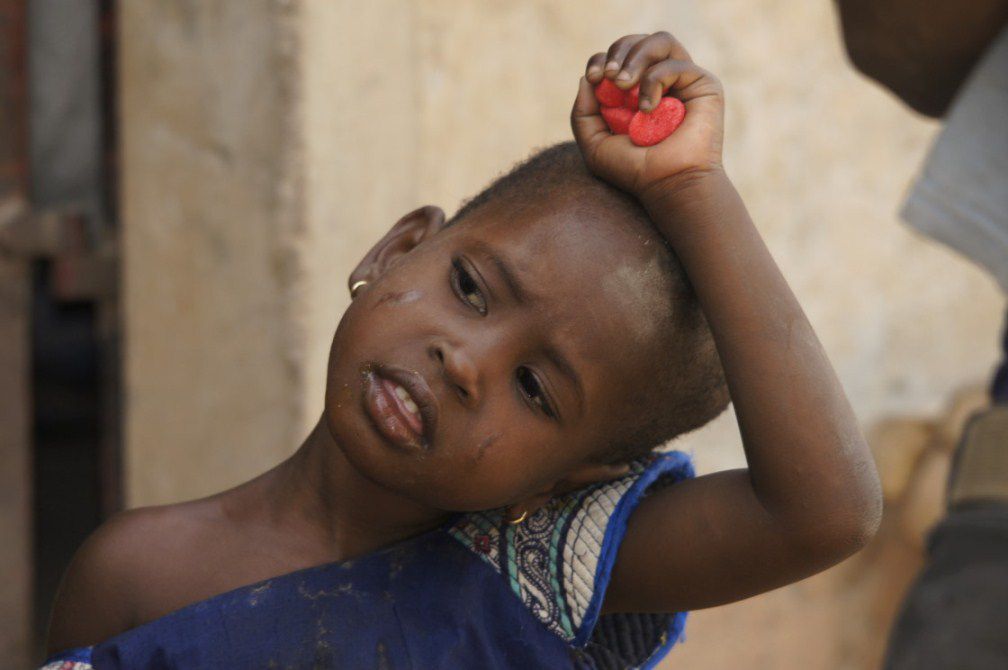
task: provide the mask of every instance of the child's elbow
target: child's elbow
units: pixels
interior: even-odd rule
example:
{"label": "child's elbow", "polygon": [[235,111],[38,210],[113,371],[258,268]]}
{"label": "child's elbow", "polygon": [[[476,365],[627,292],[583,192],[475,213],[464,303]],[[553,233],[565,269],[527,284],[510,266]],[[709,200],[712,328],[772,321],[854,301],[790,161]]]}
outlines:
{"label": "child's elbow", "polygon": [[856,497],[856,502],[852,507],[854,520],[851,525],[850,532],[850,538],[858,542],[855,551],[864,547],[875,535],[881,523],[884,511],[884,502],[880,479],[873,460],[869,459],[863,468],[860,484],[857,488],[860,492]]}
{"label": "child's elbow", "polygon": [[843,502],[830,511],[828,520],[824,523],[818,524],[817,530],[812,533],[812,540],[830,563],[836,563],[860,551],[872,540],[879,528],[883,513],[883,501],[880,484],[873,471],[873,476],[860,491],[850,493]]}
{"label": "child's elbow", "polygon": [[880,489],[866,496],[858,510],[853,514],[851,519],[844,526],[839,538],[842,546],[845,550],[845,556],[852,555],[866,546],[874,537],[881,523],[883,512],[883,502]]}

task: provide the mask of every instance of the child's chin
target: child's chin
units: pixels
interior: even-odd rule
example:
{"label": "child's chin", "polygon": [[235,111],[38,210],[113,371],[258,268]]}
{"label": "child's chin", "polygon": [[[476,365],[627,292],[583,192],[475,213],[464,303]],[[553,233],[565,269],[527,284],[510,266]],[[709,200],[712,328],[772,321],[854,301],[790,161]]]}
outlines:
{"label": "child's chin", "polygon": [[330,433],[349,464],[364,478],[393,493],[400,495],[424,506],[448,512],[465,512],[492,509],[504,506],[514,497],[477,483],[470,469],[453,467],[454,463],[442,461],[437,455],[405,452],[398,446],[390,443],[376,431],[363,411],[345,405],[341,407],[327,407],[326,420]]}

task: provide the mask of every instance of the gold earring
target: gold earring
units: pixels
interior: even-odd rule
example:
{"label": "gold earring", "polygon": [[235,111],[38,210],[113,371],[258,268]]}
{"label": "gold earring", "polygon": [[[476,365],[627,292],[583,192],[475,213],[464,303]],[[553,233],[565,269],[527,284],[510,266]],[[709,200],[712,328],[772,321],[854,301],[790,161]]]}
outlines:
{"label": "gold earring", "polygon": [[508,522],[511,525],[516,525],[520,524],[527,518],[528,514],[528,510],[524,510],[520,516],[514,519],[509,519]]}
{"label": "gold earring", "polygon": [[351,285],[349,290],[350,292],[351,298],[355,298],[360,289],[364,286],[368,284],[368,280],[360,280]]}

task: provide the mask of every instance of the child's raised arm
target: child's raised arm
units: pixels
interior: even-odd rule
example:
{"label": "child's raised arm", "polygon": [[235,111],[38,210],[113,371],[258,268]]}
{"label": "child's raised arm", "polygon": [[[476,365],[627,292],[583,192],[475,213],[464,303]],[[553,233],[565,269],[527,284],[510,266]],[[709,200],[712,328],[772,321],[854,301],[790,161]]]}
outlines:
{"label": "child's raised arm", "polygon": [[[881,517],[881,496],[874,464],[843,391],[812,328],[767,249],[721,164],[724,107],[722,87],[716,78],[693,63],[685,49],[667,32],[646,36],[626,36],[590,59],[571,115],[574,134],[588,166],[595,174],[638,197],[663,235],[669,240],[692,282],[713,333],[734,404],[749,469],[722,472],[679,483],[646,498],[631,519],[606,597],[604,611],[673,611],[710,606],[737,600],[792,582],[830,566],[858,550],[874,532]],[[635,147],[626,135],[610,135],[592,91],[604,75],[625,90],[640,82],[640,109],[649,110],[669,90],[686,104],[685,121],[670,137],[651,147]]]}

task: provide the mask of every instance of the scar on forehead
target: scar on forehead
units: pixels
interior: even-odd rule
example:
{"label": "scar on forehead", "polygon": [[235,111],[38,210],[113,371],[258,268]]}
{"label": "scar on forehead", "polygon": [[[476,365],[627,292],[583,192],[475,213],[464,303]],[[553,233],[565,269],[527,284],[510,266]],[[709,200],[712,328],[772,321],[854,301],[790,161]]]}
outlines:
{"label": "scar on forehead", "polygon": [[401,292],[389,292],[382,295],[375,304],[376,307],[386,303],[399,304],[403,304],[413,302],[417,300],[422,296],[422,292],[418,290],[410,290]]}
{"label": "scar on forehead", "polygon": [[498,439],[503,435],[500,433],[494,433],[484,438],[477,447],[476,460],[481,459],[485,454],[488,448]]}

